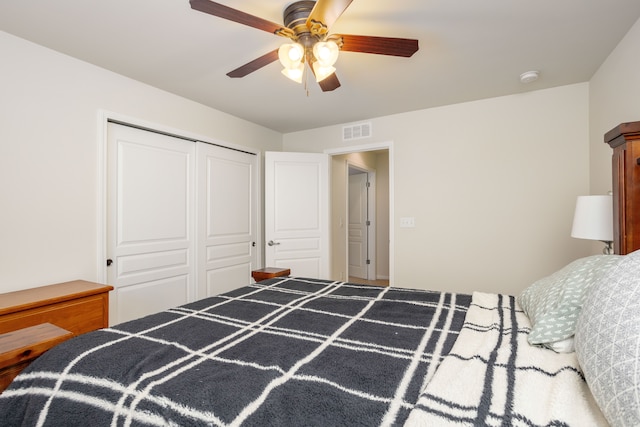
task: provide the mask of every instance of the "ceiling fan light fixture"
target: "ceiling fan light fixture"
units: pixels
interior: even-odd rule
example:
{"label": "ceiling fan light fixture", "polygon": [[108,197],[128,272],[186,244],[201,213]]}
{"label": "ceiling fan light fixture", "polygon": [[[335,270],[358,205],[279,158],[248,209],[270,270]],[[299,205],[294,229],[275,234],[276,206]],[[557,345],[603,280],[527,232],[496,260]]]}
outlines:
{"label": "ceiling fan light fixture", "polygon": [[286,69],[290,69],[298,67],[299,64],[301,64],[304,58],[304,54],[305,50],[303,46],[297,43],[289,43],[281,45],[278,51],[278,56],[281,63]]}
{"label": "ceiling fan light fixture", "polygon": [[321,65],[318,60],[318,62],[314,62],[313,65],[314,74],[316,78],[316,82],[320,82],[331,75],[332,74],[336,71],[336,68],[331,65],[327,66],[325,66]]}
{"label": "ceiling fan light fixture", "polygon": [[[351,4],[353,0],[295,0],[285,7],[283,14],[283,25],[249,14],[213,0],[190,0],[191,9],[283,37],[289,39],[288,45],[283,45],[277,51],[273,50],[227,73],[227,77],[234,78],[243,77],[279,59],[285,69],[284,74],[296,81],[307,77],[307,63],[311,71],[315,71],[312,64],[318,61],[323,69],[318,69],[319,81],[325,78],[320,87],[323,92],[333,91],[341,85],[333,69],[340,50],[371,54],[410,57],[418,50],[418,39],[340,34],[331,34],[331,27]],[[299,65],[303,63],[302,72]],[[326,79],[327,75],[333,78]]]}
{"label": "ceiling fan light fixture", "polygon": [[317,42],[313,47],[313,54],[315,58],[320,65],[324,67],[329,67],[333,66],[336,62],[338,58],[339,52],[339,47],[334,41],[330,40],[325,42]]}

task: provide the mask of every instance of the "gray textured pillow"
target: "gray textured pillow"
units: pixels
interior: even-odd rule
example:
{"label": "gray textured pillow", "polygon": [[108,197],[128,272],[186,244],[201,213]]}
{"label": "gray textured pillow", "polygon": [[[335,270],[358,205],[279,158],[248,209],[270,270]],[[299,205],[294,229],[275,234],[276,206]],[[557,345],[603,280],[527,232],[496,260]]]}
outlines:
{"label": "gray textured pillow", "polygon": [[[532,329],[528,337],[529,344],[542,344],[556,351],[563,346],[553,345],[571,337],[575,334],[575,327],[582,305],[591,286],[604,274],[619,262],[622,257],[615,255],[596,255],[576,260],[551,275],[537,281],[525,290],[518,298],[518,302],[532,322]],[[563,352],[573,351],[573,347],[569,346]]]}
{"label": "gray textured pillow", "polygon": [[575,338],[576,353],[586,379],[594,396],[604,415],[612,426],[640,426],[640,250],[623,257],[621,262],[595,284],[584,303],[583,308],[578,320]]}

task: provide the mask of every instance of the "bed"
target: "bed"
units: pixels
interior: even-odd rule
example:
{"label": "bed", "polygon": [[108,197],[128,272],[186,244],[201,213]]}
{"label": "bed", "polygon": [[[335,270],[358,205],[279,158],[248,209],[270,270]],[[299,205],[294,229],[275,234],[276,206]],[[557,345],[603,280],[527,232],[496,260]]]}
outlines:
{"label": "bed", "polygon": [[[3,425],[130,425],[135,426],[318,425],[422,425],[426,426],[467,425],[553,425],[604,426],[608,424],[582,370],[576,352],[559,352],[528,341],[533,329],[531,321],[520,305],[532,306],[541,292],[559,299],[552,289],[578,283],[582,289],[604,287],[608,293],[614,284],[638,288],[640,252],[621,257],[595,256],[576,261],[561,271],[530,286],[529,297],[478,293],[467,295],[289,277],[271,279],[116,326],[81,335],[55,347],[33,362],[0,396],[0,419]],[[620,266],[626,262],[631,266],[628,274],[620,274]],[[633,423],[632,410],[622,414]],[[585,293],[585,308],[591,294]],[[599,299],[591,304],[601,307]]]}

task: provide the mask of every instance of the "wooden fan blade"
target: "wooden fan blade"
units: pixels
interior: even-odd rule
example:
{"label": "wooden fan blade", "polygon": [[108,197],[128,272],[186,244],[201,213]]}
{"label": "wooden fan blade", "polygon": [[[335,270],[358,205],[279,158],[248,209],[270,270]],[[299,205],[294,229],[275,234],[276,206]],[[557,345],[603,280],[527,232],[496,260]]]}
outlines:
{"label": "wooden fan blade", "polygon": [[245,25],[272,33],[275,33],[283,28],[283,26],[272,22],[246,13],[229,7],[224,5],[207,0],[190,0],[190,4],[192,9]]}
{"label": "wooden fan blade", "polygon": [[227,72],[227,76],[234,78],[240,78],[245,76],[275,61],[278,59],[278,48],[272,51],[228,73]]}
{"label": "wooden fan blade", "polygon": [[[323,92],[332,91],[336,89],[341,86],[341,85],[337,77],[335,72],[330,75],[324,79],[319,82],[318,83]],[[316,61],[312,58],[307,61],[309,67],[315,78],[315,71],[312,64]]]}
{"label": "wooden fan blade", "polygon": [[320,87],[323,92],[332,91],[336,89],[341,86],[341,85],[337,77],[335,72],[329,76],[318,83]]}
{"label": "wooden fan blade", "polygon": [[342,35],[338,34],[331,37],[341,37],[343,44],[341,48],[342,51],[360,52],[365,53],[387,55],[406,57],[411,57],[418,49],[418,40],[412,39],[354,35]]}
{"label": "wooden fan blade", "polygon": [[325,34],[328,30],[342,14],[351,3],[353,0],[317,0],[317,1],[307,19],[306,24],[313,34]]}

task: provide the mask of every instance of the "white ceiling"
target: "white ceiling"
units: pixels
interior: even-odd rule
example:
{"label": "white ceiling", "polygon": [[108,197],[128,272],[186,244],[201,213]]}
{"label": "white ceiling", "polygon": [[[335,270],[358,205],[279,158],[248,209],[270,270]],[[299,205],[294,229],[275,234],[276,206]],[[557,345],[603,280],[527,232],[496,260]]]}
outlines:
{"label": "white ceiling", "polygon": [[[332,28],[335,33],[411,38],[419,39],[419,52],[409,58],[342,52],[336,66],[342,86],[333,92],[322,93],[315,82],[309,81],[308,90],[281,75],[279,62],[275,62],[241,79],[229,79],[226,73],[278,47],[285,39],[256,29],[192,10],[187,0],[1,0],[0,5],[0,29],[28,40],[283,133],[335,124],[352,122],[420,109],[588,81],[613,49],[640,16],[640,0],[355,0]],[[219,0],[223,4],[277,23],[282,23],[282,12],[290,0]],[[540,80],[526,85],[519,82],[519,74],[529,70],[540,70]]]}

